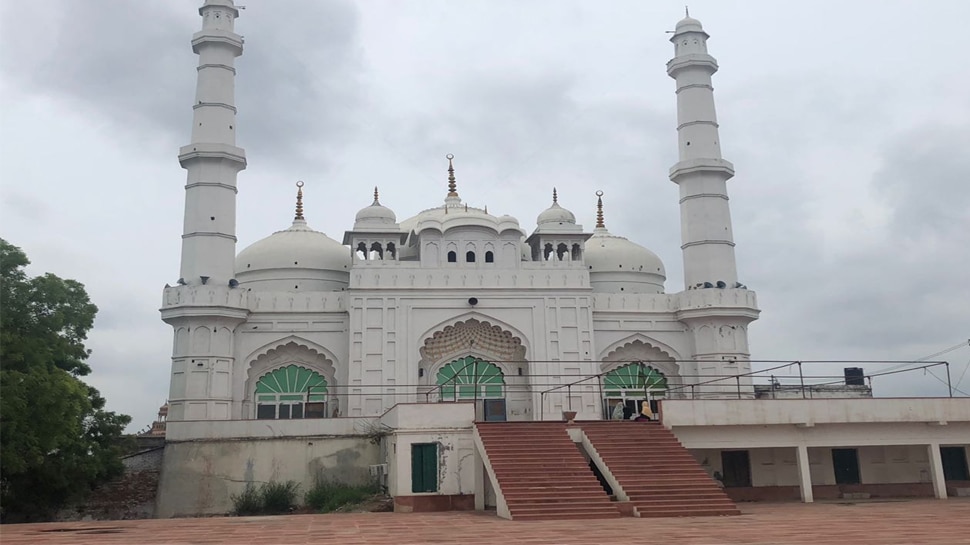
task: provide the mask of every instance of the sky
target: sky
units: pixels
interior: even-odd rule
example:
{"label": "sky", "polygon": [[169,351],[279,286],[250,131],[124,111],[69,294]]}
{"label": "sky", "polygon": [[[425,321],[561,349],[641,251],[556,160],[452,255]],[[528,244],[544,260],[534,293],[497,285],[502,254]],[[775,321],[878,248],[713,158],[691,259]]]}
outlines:
{"label": "sky", "polygon": [[[235,29],[245,37],[245,52],[236,65],[237,138],[248,155],[248,168],[239,175],[237,250],[290,225],[296,180],[304,180],[306,216],[311,226],[339,240],[379,185],[382,202],[403,219],[441,203],[446,191],[446,154],[453,153],[460,192],[465,202],[517,217],[528,232],[557,187],[560,200],[590,231],[595,222],[595,191],[603,190],[608,228],[657,252],[667,266],[667,292],[683,290],[677,187],[666,176],[677,159],[675,85],[664,70],[674,50],[667,33],[683,15],[684,4],[670,1],[446,0],[248,0]],[[943,351],[959,393],[970,391],[970,162],[970,35],[959,26],[970,18],[970,1],[804,1],[702,0],[690,3],[691,15],[702,21],[721,69],[714,77],[722,150],[737,171],[729,186],[740,280],[758,293],[762,316],[749,327],[752,357],[757,360],[914,360]],[[175,157],[189,140],[197,61],[188,42],[201,25],[197,0],[0,2],[0,236],[27,252],[31,274],[52,273],[81,281],[100,310],[87,344],[92,351],[88,381],[107,397],[109,409],[132,415],[131,432],[148,426],[168,394],[172,330],[159,319],[162,286],[178,279],[185,176]],[[939,368],[872,379],[877,395],[947,395]],[[811,367],[814,374],[841,373],[841,365]],[[859,363],[871,373],[891,366]]]}

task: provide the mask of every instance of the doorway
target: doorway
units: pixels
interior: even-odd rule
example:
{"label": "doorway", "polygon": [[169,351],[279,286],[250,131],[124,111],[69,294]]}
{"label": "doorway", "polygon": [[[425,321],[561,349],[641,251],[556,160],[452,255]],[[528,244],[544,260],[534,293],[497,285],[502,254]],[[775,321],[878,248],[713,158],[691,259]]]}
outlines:
{"label": "doorway", "polygon": [[832,449],[832,457],[836,484],[861,484],[861,477],[857,449]]}
{"label": "doorway", "polygon": [[966,481],[970,480],[970,472],[968,469],[966,450],[962,445],[957,447],[940,447],[940,451],[942,462],[944,477],[945,481]]}
{"label": "doorway", "polygon": [[721,451],[721,458],[723,475],[722,475],[724,487],[748,487],[752,486],[750,462],[749,451],[744,450],[738,451]]}

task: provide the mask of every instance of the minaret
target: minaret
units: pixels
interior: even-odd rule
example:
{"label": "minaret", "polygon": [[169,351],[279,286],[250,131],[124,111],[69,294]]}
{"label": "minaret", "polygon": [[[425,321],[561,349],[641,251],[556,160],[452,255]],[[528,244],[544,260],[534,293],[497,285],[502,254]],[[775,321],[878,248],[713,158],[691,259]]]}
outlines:
{"label": "minaret", "polygon": [[203,19],[202,30],[193,35],[192,45],[199,58],[197,87],[190,144],[180,149],[179,160],[187,175],[180,278],[177,286],[165,288],[161,316],[174,330],[168,421],[197,420],[221,420],[242,417],[240,401],[233,402],[232,388],[236,387],[239,371],[235,368],[234,331],[248,316],[244,293],[234,278],[236,187],[237,173],[246,167],[245,151],[235,146],[234,61],[242,52],[243,38],[233,32],[234,21],[239,13],[232,0],[205,0],[199,12]]}
{"label": "minaret", "polygon": [[686,325],[692,344],[690,360],[681,364],[681,372],[703,384],[691,390],[698,397],[753,396],[751,377],[733,378],[751,371],[747,326],[759,316],[755,294],[738,283],[733,237],[726,183],[734,174],[733,164],[722,159],[711,77],[718,69],[717,61],[707,52],[707,35],[699,21],[688,15],[678,23],[671,39],[675,47],[675,57],[667,63],[667,74],[677,82],[679,162],[670,169],[670,180],[679,185],[685,289],[680,295],[678,319]]}
{"label": "minaret", "polygon": [[719,281],[732,288],[738,281],[726,181],[734,175],[733,165],[722,158],[711,78],[718,68],[717,62],[707,51],[708,34],[704,31],[699,21],[688,16],[677,24],[671,40],[675,47],[675,56],[667,64],[668,75],[676,80],[677,89],[679,160],[670,170],[670,179],[680,187],[681,222],[685,288],[703,287],[705,282],[716,287]]}
{"label": "minaret", "polygon": [[195,53],[199,55],[196,96],[193,105],[194,112],[190,144],[180,149],[179,160],[182,167],[187,170],[187,177],[180,277],[189,285],[204,283],[224,285],[232,278],[235,259],[236,174],[247,166],[244,150],[235,145],[236,128],[234,98],[235,58],[242,54],[243,38],[232,31],[239,12],[231,0],[206,0],[199,11],[203,19],[203,29],[194,35],[191,42]]}

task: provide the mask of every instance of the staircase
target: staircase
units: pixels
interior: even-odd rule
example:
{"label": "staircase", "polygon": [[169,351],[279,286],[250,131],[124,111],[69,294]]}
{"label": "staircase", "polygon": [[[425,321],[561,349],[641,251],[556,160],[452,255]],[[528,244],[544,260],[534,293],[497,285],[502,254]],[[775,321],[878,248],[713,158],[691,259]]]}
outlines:
{"label": "staircase", "polygon": [[570,437],[563,422],[542,422],[488,423],[478,422],[475,426],[484,451],[483,457],[496,483],[496,495],[504,500],[512,520],[537,520],[612,518],[620,517],[620,512],[608,497],[577,446]]}
{"label": "staircase", "polygon": [[657,422],[604,421],[600,422],[583,422],[579,424],[586,437],[584,445],[594,458],[600,458],[604,464],[598,464],[620,498],[627,497],[634,506],[637,516],[645,517],[740,515],[740,511],[714,480],[707,473],[671,432]]}

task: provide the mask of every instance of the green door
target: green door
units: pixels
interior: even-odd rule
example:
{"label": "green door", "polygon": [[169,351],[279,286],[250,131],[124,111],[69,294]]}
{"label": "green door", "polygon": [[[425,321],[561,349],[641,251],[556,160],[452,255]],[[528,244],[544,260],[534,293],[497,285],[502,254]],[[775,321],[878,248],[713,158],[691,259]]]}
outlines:
{"label": "green door", "polygon": [[438,492],[438,456],[436,443],[428,444],[411,444],[412,468],[412,493]]}

